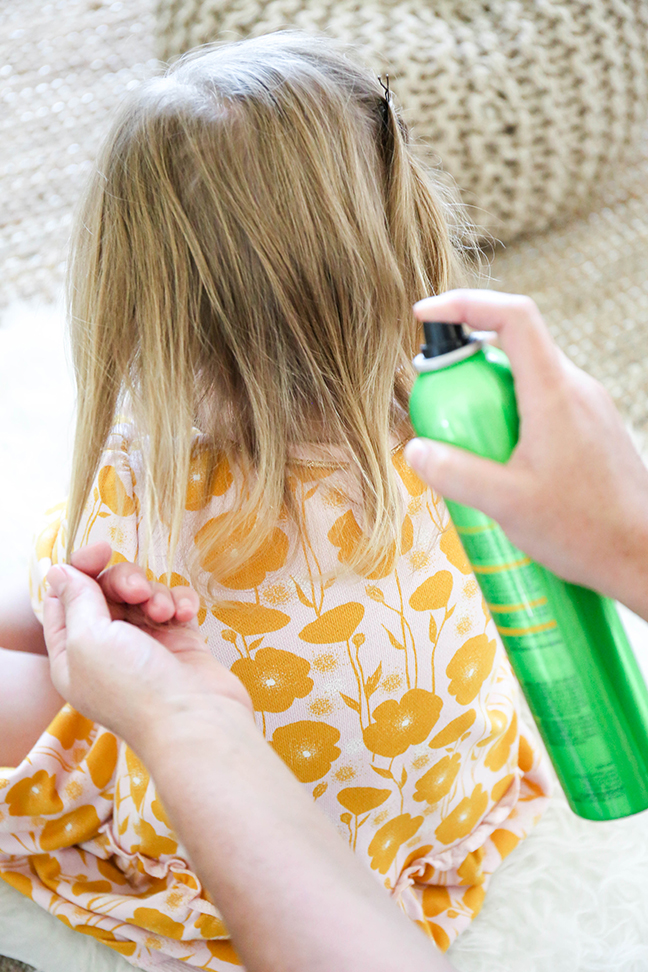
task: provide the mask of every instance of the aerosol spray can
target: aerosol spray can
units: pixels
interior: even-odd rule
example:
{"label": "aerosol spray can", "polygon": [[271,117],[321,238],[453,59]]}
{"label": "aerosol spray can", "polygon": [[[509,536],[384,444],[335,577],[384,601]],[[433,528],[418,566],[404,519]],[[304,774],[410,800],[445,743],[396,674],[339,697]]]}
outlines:
{"label": "aerosol spray can", "polygon": [[[613,602],[590,590],[563,581],[512,545],[497,523],[480,511],[446,500],[449,511],[573,812],[590,820],[610,820],[648,809],[648,690]],[[461,325],[427,322],[424,326],[426,342],[413,363],[418,373],[410,401],[410,417],[417,435],[451,444],[495,461],[506,462],[517,443],[519,423],[512,374],[506,355],[474,334],[468,336]]]}

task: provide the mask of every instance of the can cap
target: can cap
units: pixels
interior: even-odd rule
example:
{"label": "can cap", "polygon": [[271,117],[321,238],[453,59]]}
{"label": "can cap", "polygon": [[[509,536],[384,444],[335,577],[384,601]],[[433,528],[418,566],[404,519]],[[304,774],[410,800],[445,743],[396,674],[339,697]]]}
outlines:
{"label": "can cap", "polygon": [[471,342],[471,338],[464,333],[463,325],[441,322],[424,321],[423,325],[425,337],[425,344],[421,345],[421,351],[424,357],[428,359],[449,353],[465,346]]}

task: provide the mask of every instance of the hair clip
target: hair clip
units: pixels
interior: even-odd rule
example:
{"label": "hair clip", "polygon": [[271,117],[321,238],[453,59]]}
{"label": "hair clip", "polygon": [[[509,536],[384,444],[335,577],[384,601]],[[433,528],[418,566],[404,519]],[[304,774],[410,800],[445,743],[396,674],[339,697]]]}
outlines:
{"label": "hair clip", "polygon": [[382,76],[378,76],[378,80],[382,88],[384,93],[384,99],[389,105],[391,98],[390,83],[389,78],[389,74],[384,75],[386,79],[386,83],[382,81]]}

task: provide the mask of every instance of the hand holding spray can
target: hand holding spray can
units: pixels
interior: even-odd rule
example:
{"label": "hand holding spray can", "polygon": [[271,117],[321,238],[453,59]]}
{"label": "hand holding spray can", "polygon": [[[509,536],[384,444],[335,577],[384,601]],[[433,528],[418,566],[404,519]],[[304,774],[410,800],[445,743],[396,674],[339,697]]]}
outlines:
{"label": "hand holding spray can", "polygon": [[[610,820],[648,809],[648,691],[613,602],[589,590],[565,582],[517,550],[494,520],[474,509],[447,500],[447,506],[573,812],[591,820]],[[517,442],[519,424],[512,373],[504,352],[486,344],[476,335],[466,336],[461,325],[425,322],[426,343],[413,363],[419,374],[410,399],[411,420],[417,435],[451,444],[495,461],[507,462]]]}

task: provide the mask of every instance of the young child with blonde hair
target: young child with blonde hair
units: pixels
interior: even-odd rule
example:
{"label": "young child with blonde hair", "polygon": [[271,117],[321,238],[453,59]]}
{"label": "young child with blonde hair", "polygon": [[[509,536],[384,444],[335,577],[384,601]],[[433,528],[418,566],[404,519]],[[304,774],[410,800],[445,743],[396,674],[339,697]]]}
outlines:
{"label": "young child with blonde hair", "polygon": [[[378,79],[322,39],[285,32],[193,52],[136,91],[113,124],[81,208],[70,270],[71,335],[78,390],[78,416],[71,494],[38,541],[32,580],[33,604],[39,610],[46,570],[85,544],[107,539],[116,561],[140,562],[153,584],[190,585],[202,597],[198,619],[209,648],[244,683],[265,736],[395,901],[443,951],[478,912],[491,873],[540,818],[549,785],[546,764],[529,733],[520,734],[515,680],[442,501],[420,482],[403,460],[403,445],[412,434],[406,411],[419,335],[412,302],[456,284],[463,262],[449,231],[448,206],[412,153],[406,128]],[[178,844],[145,767],[124,742],[65,706],[17,769],[4,770],[0,788],[0,875],[76,930],[96,937],[143,969],[173,969],[177,962],[218,971],[238,963],[225,926]],[[53,705],[24,686],[25,707]]]}

